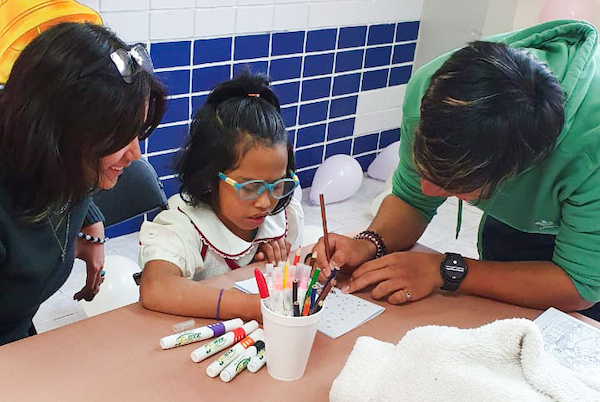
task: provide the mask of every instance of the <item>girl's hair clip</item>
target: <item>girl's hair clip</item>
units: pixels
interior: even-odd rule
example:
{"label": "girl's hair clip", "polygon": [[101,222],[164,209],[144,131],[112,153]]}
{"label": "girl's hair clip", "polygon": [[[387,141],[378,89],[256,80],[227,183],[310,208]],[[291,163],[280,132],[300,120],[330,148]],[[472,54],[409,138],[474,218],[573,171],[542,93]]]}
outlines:
{"label": "girl's hair clip", "polygon": [[248,97],[252,97],[259,98],[260,96],[260,94],[258,93],[251,93],[247,94]]}

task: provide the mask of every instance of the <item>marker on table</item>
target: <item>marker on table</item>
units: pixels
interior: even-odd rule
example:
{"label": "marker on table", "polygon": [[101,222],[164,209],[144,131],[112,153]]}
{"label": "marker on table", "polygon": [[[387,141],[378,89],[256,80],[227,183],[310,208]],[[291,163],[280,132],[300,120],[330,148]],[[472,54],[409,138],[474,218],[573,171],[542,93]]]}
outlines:
{"label": "marker on table", "polygon": [[258,351],[257,355],[253,356],[247,366],[248,371],[252,373],[256,373],[257,372],[265,365],[266,361],[266,352],[264,348],[263,349]]}
{"label": "marker on table", "polygon": [[222,381],[227,382],[231,381],[235,376],[245,369],[253,357],[256,356],[259,350],[264,350],[265,346],[264,341],[257,341],[254,345],[249,348],[246,352],[239,356],[220,373],[220,377]]}
{"label": "marker on table", "polygon": [[248,322],[241,327],[227,333],[191,352],[190,356],[192,361],[199,362],[230,346],[244,338],[249,333],[257,329],[258,325],[257,321],[253,320]]}
{"label": "marker on table", "polygon": [[229,331],[239,328],[243,325],[243,321],[238,318],[230,320],[216,323],[167,336],[160,339],[160,345],[162,349],[167,349],[211,338],[217,336],[219,336]]}
{"label": "marker on table", "polygon": [[214,378],[238,356],[242,354],[257,341],[264,339],[264,331],[259,328],[254,331],[249,335],[233,346],[207,367],[206,372],[208,376]]}

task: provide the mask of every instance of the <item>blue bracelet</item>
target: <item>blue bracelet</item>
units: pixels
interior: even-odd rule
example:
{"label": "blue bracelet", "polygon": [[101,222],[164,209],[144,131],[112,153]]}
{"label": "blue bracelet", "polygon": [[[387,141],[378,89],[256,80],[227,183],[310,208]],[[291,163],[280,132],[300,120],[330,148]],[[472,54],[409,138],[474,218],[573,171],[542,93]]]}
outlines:
{"label": "blue bracelet", "polygon": [[218,321],[220,320],[219,313],[220,313],[220,309],[221,301],[224,290],[225,289],[221,288],[220,291],[219,295],[218,300],[216,311],[216,315],[215,319]]}

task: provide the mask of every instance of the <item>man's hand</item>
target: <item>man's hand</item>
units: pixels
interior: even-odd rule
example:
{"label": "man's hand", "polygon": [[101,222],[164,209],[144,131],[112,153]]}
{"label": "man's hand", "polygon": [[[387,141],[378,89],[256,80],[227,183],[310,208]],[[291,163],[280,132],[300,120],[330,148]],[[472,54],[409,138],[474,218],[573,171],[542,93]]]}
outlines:
{"label": "man's hand", "polygon": [[434,254],[411,252],[396,252],[368,262],[362,265],[353,272],[349,284],[341,290],[346,293],[352,293],[371,285],[375,285],[371,292],[373,299],[386,299],[391,304],[399,304],[423,298],[442,286],[443,282],[439,269],[442,260],[444,256],[440,254]]}
{"label": "man's hand", "polygon": [[330,259],[328,264],[326,256],[324,238],[320,238],[316,245],[312,248],[313,256],[315,251],[317,252],[317,264],[321,269],[322,278],[326,278],[334,267],[339,267],[346,272],[350,272],[375,256],[376,248],[372,242],[363,239],[359,240],[340,235],[329,233],[328,236]]}

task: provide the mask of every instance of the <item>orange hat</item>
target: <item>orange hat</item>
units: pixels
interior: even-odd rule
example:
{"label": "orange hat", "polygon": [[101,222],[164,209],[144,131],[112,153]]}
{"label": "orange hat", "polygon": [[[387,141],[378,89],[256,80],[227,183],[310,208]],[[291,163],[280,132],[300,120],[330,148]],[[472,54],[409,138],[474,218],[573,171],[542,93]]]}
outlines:
{"label": "orange hat", "polygon": [[63,22],[90,22],[102,25],[102,19],[96,11],[73,0],[0,0],[0,83],[5,83],[8,79],[12,66],[20,53],[30,41],[40,33],[54,25]]}

